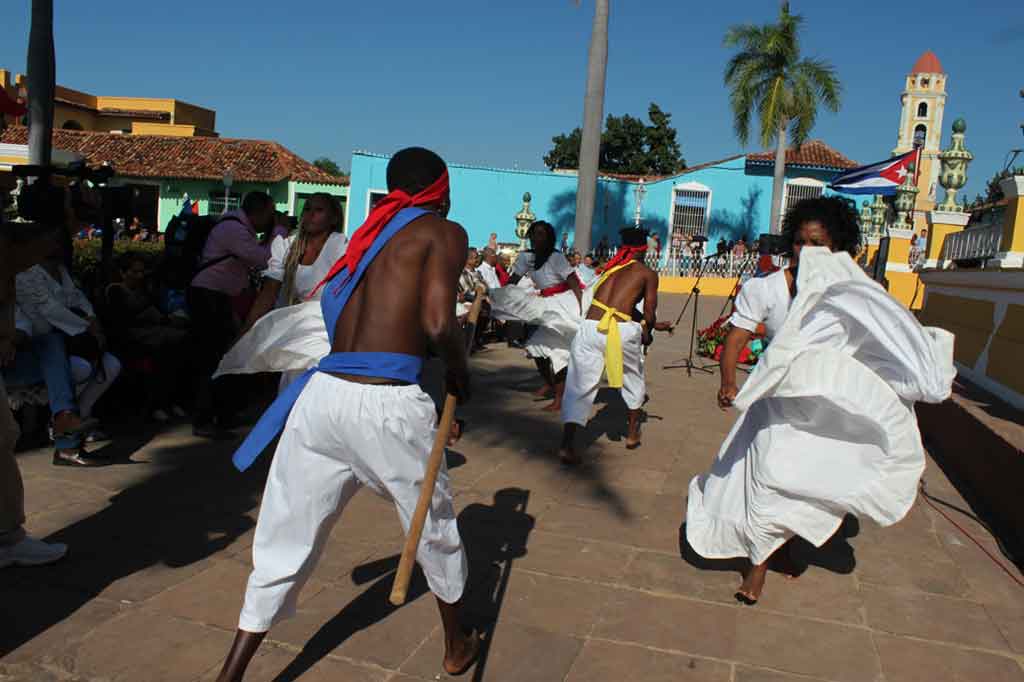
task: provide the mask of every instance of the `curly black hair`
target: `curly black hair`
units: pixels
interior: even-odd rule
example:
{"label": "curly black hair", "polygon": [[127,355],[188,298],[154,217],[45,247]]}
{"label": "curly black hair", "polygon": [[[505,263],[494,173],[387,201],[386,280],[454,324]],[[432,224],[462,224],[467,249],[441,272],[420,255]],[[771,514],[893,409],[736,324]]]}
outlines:
{"label": "curly black hair", "polygon": [[861,234],[857,212],[852,202],[844,198],[832,196],[804,199],[796,203],[784,216],[781,237],[786,249],[786,255],[792,255],[792,247],[798,230],[804,223],[814,221],[820,222],[831,238],[834,252],[845,251],[855,257],[861,245]]}

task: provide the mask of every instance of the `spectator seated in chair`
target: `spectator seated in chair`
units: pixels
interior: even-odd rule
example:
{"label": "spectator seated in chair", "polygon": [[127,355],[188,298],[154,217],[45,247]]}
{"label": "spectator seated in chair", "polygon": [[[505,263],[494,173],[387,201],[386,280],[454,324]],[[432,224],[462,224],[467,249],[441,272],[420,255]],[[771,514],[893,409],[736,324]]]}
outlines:
{"label": "spectator seated in chair", "polygon": [[166,315],[160,310],[147,278],[145,261],[137,254],[125,253],[118,262],[121,281],[108,286],[105,293],[104,320],[109,331],[111,346],[131,369],[146,375],[145,388],[146,398],[144,407],[147,414],[157,421],[166,422],[172,414],[181,418],[185,414],[179,403],[185,388],[183,380],[187,375],[187,318],[180,315]]}
{"label": "spectator seated in chair", "polygon": [[[16,278],[16,302],[31,327],[31,336],[36,337],[57,331],[62,334],[69,358],[71,374],[78,397],[80,416],[86,420],[90,418],[95,405],[116,379],[122,367],[118,359],[106,351],[106,337],[91,303],[82,291],[76,286],[63,262],[70,254],[71,240],[69,235],[60,243],[56,243],[48,258],[40,264],[18,274]],[[96,425],[85,436],[85,442],[108,440],[107,434]]]}

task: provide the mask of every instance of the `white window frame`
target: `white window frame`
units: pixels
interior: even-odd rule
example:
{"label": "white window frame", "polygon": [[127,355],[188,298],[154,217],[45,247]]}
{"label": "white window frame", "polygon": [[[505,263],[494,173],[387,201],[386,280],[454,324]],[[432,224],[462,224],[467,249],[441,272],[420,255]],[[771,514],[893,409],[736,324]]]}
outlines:
{"label": "white window frame", "polygon": [[707,197],[703,222],[703,235],[707,236],[713,197],[713,192],[711,188],[703,183],[695,182],[687,182],[673,185],[670,192],[669,219],[669,228],[666,240],[667,244],[663,245],[663,251],[671,249],[673,236],[675,229],[674,221],[675,209],[675,199],[677,190],[684,191],[705,192]]}
{"label": "white window frame", "polygon": [[364,220],[369,216],[371,200],[371,197],[375,194],[381,194],[385,196],[389,193],[386,189],[373,188],[369,188],[366,193],[365,209],[364,214]]}
{"label": "white window frame", "polygon": [[780,222],[779,229],[781,232],[781,222],[789,209],[790,186],[805,187],[816,187],[820,190],[817,196],[819,197],[823,196],[826,186],[825,182],[817,179],[806,177],[797,177],[799,178],[787,179],[784,184],[784,191],[782,205],[782,212],[780,216]]}

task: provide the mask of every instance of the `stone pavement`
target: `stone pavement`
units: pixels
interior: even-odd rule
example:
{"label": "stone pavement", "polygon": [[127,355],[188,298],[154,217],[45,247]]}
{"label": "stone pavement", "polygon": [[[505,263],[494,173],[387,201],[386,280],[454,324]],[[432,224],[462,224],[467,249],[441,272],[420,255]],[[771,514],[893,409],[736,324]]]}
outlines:
{"label": "stone pavement", "polygon": [[[710,463],[733,418],[713,406],[718,376],[660,368],[685,353],[688,331],[660,337],[649,356],[649,402],[643,449],[629,453],[623,448],[624,405],[604,390],[587,433],[589,465],[579,472],[564,472],[552,454],[561,427],[531,399],[536,374],[520,353],[497,345],[474,357],[476,399],[463,411],[469,430],[448,458],[473,574],[467,598],[471,619],[489,633],[484,656],[467,679],[512,682],[814,682],[984,682],[1024,680],[1024,591],[957,529],[920,500],[906,519],[888,530],[851,522],[821,550],[803,548],[810,569],[794,583],[771,574],[761,605],[743,608],[731,596],[740,579],[732,562],[705,565],[679,545],[687,482]],[[70,556],[55,566],[1,572],[0,680],[109,680],[139,682],[213,680],[231,641],[249,567],[249,551],[268,457],[242,476],[227,461],[233,443],[212,444],[195,439],[185,426],[118,440],[119,463],[99,470],[54,468],[44,450],[19,455],[26,484],[31,532],[70,544]],[[391,505],[362,491],[334,530],[324,558],[302,594],[298,616],[273,629],[246,679],[289,681],[405,682],[440,679],[441,633],[435,605],[419,577],[407,605],[395,610],[386,602],[402,537]],[[990,536],[939,469],[929,462],[928,490],[946,503],[945,510],[1007,565]],[[701,321],[710,321],[721,307],[721,299],[703,304]],[[664,301],[665,314],[679,309],[682,297]]]}

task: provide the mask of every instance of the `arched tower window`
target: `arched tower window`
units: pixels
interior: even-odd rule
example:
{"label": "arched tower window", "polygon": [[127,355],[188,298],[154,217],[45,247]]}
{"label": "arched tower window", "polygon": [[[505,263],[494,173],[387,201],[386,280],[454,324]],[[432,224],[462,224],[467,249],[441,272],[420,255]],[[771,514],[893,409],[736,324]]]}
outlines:
{"label": "arched tower window", "polygon": [[927,129],[925,125],[919,123],[914,130],[913,145],[915,149],[920,148],[925,146],[927,133]]}
{"label": "arched tower window", "polygon": [[926,118],[928,114],[928,106],[926,102],[922,102],[918,104],[917,113],[917,117],[922,118]]}
{"label": "arched tower window", "polygon": [[82,131],[84,128],[81,123],[73,119],[70,119],[64,123],[62,127],[63,129],[68,130]]}

